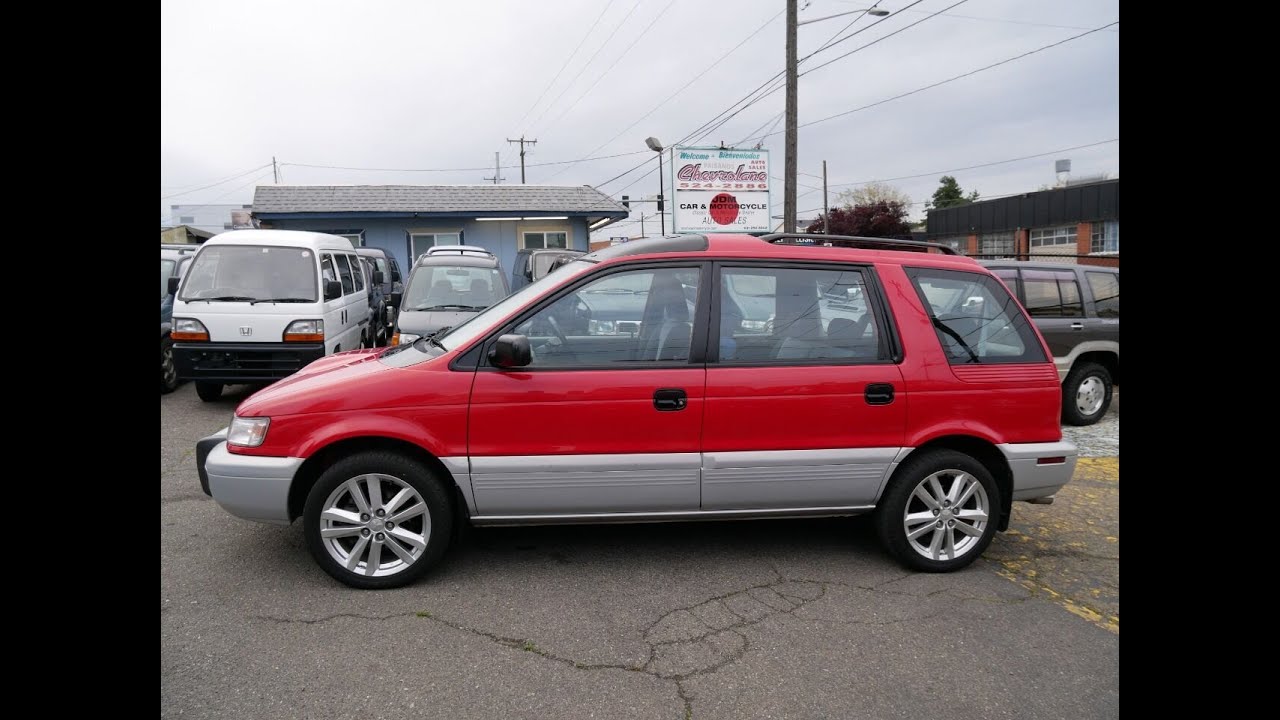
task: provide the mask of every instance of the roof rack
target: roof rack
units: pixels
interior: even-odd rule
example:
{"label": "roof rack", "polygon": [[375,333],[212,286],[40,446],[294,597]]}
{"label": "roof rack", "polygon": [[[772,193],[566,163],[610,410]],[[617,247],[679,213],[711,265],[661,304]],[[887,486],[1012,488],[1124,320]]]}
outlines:
{"label": "roof rack", "polygon": [[832,235],[805,233],[774,233],[761,236],[762,240],[771,243],[775,243],[790,239],[820,240],[825,244],[855,247],[864,244],[911,248],[935,248],[944,254],[955,255],[960,255],[955,249],[945,245],[923,241],[853,236]]}
{"label": "roof rack", "polygon": [[450,254],[456,254],[465,256],[486,257],[494,257],[494,254],[488,250],[477,246],[455,245],[445,245],[441,246],[434,246],[428,249],[425,254],[427,256]]}

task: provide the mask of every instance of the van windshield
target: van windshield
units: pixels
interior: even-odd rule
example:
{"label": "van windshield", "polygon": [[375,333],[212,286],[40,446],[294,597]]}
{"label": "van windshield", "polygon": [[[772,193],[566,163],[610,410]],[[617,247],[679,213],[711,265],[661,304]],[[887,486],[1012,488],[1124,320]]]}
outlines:
{"label": "van windshield", "polygon": [[205,246],[197,256],[189,270],[181,300],[234,301],[270,300],[300,302],[315,302],[317,298],[317,265],[314,251],[305,248],[270,246]]}
{"label": "van windshield", "polygon": [[495,268],[454,266],[424,266],[416,269],[411,277],[402,308],[407,311],[468,310],[476,311],[489,307],[503,298],[507,293],[499,270]]}

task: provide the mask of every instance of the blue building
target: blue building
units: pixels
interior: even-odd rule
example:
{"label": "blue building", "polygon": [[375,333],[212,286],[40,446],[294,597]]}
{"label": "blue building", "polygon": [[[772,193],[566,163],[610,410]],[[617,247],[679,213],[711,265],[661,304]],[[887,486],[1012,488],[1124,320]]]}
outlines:
{"label": "blue building", "polygon": [[407,273],[418,256],[434,245],[461,244],[483,247],[497,255],[506,274],[511,272],[518,249],[562,247],[587,251],[590,232],[628,216],[628,209],[591,186],[487,185],[441,185],[297,186],[266,185],[256,187],[252,211],[257,224],[263,228],[318,231],[346,237],[357,247],[379,247],[393,254]]}

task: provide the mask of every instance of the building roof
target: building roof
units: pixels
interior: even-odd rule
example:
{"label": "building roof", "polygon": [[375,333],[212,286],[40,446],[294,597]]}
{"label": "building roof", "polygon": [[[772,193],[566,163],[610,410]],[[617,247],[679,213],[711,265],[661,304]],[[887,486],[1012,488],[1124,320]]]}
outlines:
{"label": "building roof", "polygon": [[927,232],[930,237],[955,236],[1010,231],[1022,228],[1038,228],[1106,220],[1119,220],[1119,177],[1107,181],[1061,187],[978,201],[945,208],[935,208],[927,210]]}
{"label": "building roof", "polygon": [[257,215],[308,213],[422,213],[496,215],[523,213],[537,213],[626,217],[629,213],[628,209],[591,186],[485,185],[399,185],[293,186],[265,185],[256,187],[253,209]]}

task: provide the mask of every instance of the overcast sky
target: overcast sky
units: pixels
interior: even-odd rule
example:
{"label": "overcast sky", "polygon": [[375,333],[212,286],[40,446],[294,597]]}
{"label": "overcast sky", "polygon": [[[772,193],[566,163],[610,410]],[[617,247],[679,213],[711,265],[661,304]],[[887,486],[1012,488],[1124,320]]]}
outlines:
{"label": "overcast sky", "polygon": [[[161,7],[161,218],[167,222],[170,204],[251,203],[254,185],[271,183],[271,158],[279,159],[284,184],[473,184],[493,176],[494,151],[502,151],[505,183],[519,183],[518,155],[506,138],[537,138],[525,161],[531,165],[626,153],[637,155],[528,169],[528,183],[597,186],[608,194],[653,195],[659,190],[655,162],[643,143],[649,135],[673,145],[783,70],[785,0],[488,0],[484,2],[280,0],[166,0]],[[918,218],[944,170],[985,197],[1030,191],[1055,180],[1053,160],[1070,157],[1074,176],[1119,174],[1118,25],[994,68],[799,130],[800,218],[822,205],[820,164],[826,159],[833,194],[861,181],[923,175],[890,183],[910,195]],[[840,36],[872,26],[801,63],[800,73],[916,22],[925,21],[800,78],[799,115],[801,125],[900,95],[1118,21],[1118,0],[968,0],[932,18],[957,0],[882,0],[889,18],[849,15],[799,27],[799,56],[815,51],[857,18]],[[737,114],[699,144],[733,144],[767,132],[784,109],[784,92],[780,89]],[[812,0],[800,14],[801,21],[867,7],[871,2]],[[762,144],[771,151],[772,175],[783,176],[783,136],[780,122]],[[1043,157],[966,170],[956,169],[1044,153]],[[773,189],[774,215],[782,213],[782,181]],[[638,234],[638,226],[607,228],[603,234]],[[649,164],[617,181],[605,182],[647,159]]]}

